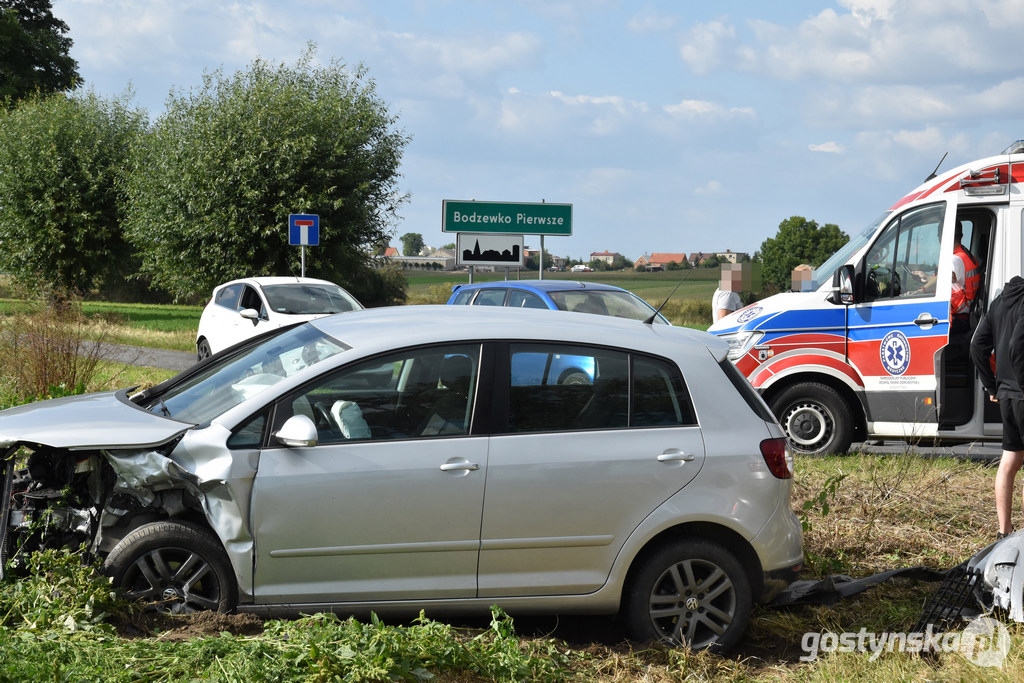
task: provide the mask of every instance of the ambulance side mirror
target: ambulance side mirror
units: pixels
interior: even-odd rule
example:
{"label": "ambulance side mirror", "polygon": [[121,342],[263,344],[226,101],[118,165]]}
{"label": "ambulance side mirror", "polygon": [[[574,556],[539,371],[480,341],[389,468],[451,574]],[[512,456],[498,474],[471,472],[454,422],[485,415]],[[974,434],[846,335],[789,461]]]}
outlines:
{"label": "ambulance side mirror", "polygon": [[854,269],[852,265],[843,265],[835,272],[833,277],[832,292],[829,298],[830,302],[839,305],[849,305],[854,303],[853,285]]}

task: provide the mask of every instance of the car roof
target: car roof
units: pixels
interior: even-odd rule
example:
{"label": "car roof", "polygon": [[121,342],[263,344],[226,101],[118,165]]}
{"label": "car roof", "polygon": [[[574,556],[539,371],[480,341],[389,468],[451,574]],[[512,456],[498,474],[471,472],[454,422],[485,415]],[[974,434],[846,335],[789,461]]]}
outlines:
{"label": "car roof", "polygon": [[530,279],[524,280],[495,281],[457,285],[453,286],[453,292],[462,289],[503,288],[514,287],[544,292],[588,289],[589,290],[618,291],[628,291],[622,288],[609,284],[576,280],[555,279],[551,280]]}
{"label": "car roof", "polygon": [[238,283],[253,284],[259,286],[267,286],[287,284],[327,284],[332,285],[336,283],[320,279],[295,276],[257,276],[259,277],[239,278],[219,285],[214,289],[218,289],[225,286]]}
{"label": "car roof", "polygon": [[571,312],[521,308],[432,305],[412,305],[369,309],[324,317],[310,323],[354,350],[368,354],[395,348],[395,339],[401,339],[401,347],[448,342],[487,340],[536,340],[618,347],[675,357],[681,351],[702,353],[710,361],[720,361],[726,357],[728,345],[718,337],[699,330],[667,325],[649,325],[641,321],[615,317]]}

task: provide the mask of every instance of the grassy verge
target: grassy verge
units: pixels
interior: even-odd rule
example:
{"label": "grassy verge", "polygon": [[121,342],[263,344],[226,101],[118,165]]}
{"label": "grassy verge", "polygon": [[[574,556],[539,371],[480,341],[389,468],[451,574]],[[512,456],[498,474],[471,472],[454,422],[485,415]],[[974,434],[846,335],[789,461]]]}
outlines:
{"label": "grassy verge", "polygon": [[[899,578],[831,606],[757,607],[741,649],[727,657],[678,649],[631,646],[612,636],[593,641],[553,634],[516,636],[514,622],[498,612],[488,627],[462,628],[424,618],[406,623],[359,622],[319,616],[290,621],[260,621],[249,615],[198,615],[151,619],[107,598],[88,578],[50,560],[49,575],[0,583],[0,680],[163,680],[202,679],[259,681],[388,680],[482,681],[489,680],[592,681],[829,681],[1024,680],[1024,626],[1007,623],[1012,645],[1002,668],[981,668],[956,651],[921,656],[896,652],[824,652],[816,661],[801,661],[806,633],[908,633],[936,584]],[[861,576],[900,566],[952,567],[988,543],[994,534],[993,469],[986,464],[954,459],[924,458],[909,454],[885,457],[864,455],[800,460],[792,505],[808,525],[805,540],[808,561],[805,579],[838,573]]]}
{"label": "grassy verge", "polygon": [[[109,303],[105,302],[80,302],[81,311],[93,324],[89,338],[101,338],[106,342],[178,351],[194,351],[196,332],[203,307],[195,306]],[[18,299],[0,299],[0,318],[31,311],[37,304]]]}

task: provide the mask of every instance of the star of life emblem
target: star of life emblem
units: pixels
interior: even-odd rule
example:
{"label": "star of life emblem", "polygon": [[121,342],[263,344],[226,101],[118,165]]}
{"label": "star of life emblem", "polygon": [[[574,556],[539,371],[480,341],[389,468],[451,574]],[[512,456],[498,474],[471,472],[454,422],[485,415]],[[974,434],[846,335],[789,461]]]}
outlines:
{"label": "star of life emblem", "polygon": [[883,339],[880,346],[880,355],[883,366],[890,375],[903,375],[908,368],[911,354],[909,343],[907,339],[901,332],[894,331],[887,334]]}

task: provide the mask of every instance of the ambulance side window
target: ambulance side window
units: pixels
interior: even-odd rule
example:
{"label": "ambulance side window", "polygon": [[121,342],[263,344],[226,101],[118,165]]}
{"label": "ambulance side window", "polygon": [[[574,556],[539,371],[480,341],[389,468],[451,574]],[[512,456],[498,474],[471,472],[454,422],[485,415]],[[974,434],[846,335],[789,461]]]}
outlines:
{"label": "ambulance side window", "polygon": [[944,204],[938,204],[909,211],[895,219],[883,232],[867,254],[865,264],[864,301],[883,299],[933,296],[936,290]]}

